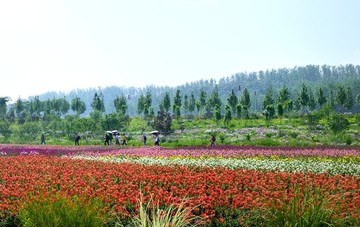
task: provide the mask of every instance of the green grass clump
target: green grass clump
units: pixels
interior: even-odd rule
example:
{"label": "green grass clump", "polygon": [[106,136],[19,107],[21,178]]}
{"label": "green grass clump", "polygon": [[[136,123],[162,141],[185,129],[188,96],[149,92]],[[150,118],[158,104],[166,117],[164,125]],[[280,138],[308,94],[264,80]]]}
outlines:
{"label": "green grass clump", "polygon": [[342,198],[335,198],[328,194],[324,194],[319,190],[315,190],[305,189],[302,193],[299,189],[295,189],[293,197],[289,199],[284,199],[269,209],[269,213],[268,222],[269,226],[297,226],[301,227],[310,226],[358,226],[359,221],[351,217],[347,219],[342,218],[338,200]]}
{"label": "green grass clump", "polygon": [[71,226],[78,227],[95,227],[104,226],[109,221],[106,212],[104,212],[102,202],[97,200],[88,201],[85,199],[77,196],[71,197],[65,197],[58,195],[52,197],[40,198],[24,204],[22,208],[19,212],[18,218],[24,227],[46,227],[50,226],[55,227]]}
{"label": "green grass clump", "polygon": [[[132,224],[131,226],[140,227],[154,227],[185,226],[196,226],[195,222],[200,217],[195,217],[191,215],[191,209],[185,207],[184,201],[176,206],[172,204],[168,206],[164,209],[161,209],[159,205],[155,206],[152,199],[145,203],[143,201],[143,197],[141,193],[139,200],[139,207],[138,214],[134,215],[131,220]],[[115,225],[119,227],[123,226],[120,221]]]}

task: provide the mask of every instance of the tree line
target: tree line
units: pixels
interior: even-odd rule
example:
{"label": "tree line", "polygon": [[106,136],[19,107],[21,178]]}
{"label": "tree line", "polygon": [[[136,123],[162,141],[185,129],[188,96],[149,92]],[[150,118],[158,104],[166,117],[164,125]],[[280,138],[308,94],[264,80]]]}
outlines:
{"label": "tree line", "polygon": [[[359,87],[360,67],[349,65],[342,67],[310,66],[289,70],[283,69],[254,73],[241,73],[222,79],[217,83],[213,80],[204,80],[174,88],[150,86],[142,89],[127,88],[132,94],[117,93],[115,87],[107,88],[114,92],[106,97],[101,89],[92,90],[93,92],[90,103],[77,93],[61,97],[44,98],[40,96],[34,96],[28,100],[18,99],[13,103],[9,103],[10,99],[6,97],[0,97],[0,132],[5,139],[9,137],[14,129],[9,128],[11,124],[17,124],[16,130],[23,135],[31,135],[31,130],[25,129],[21,132],[22,127],[33,124],[36,130],[43,131],[61,132],[69,136],[79,131],[92,133],[121,127],[125,130],[132,116],[140,116],[145,118],[150,126],[170,134],[169,125],[173,119],[200,117],[214,120],[226,124],[232,119],[245,119],[262,115],[267,119],[286,116],[308,114],[325,107],[337,112],[347,112],[359,113],[360,91]],[[256,83],[265,85],[254,89]],[[287,84],[284,80],[289,80],[290,75],[294,77]],[[300,78],[301,83],[295,83]],[[273,81],[266,81],[271,77]]]}

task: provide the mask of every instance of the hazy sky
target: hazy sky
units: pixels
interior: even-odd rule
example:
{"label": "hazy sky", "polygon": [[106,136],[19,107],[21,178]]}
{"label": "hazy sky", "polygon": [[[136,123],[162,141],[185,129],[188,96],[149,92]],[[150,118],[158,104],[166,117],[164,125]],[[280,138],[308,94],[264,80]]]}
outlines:
{"label": "hazy sky", "polygon": [[48,91],[69,91],[77,88],[104,87],[113,85],[143,87],[152,84],[174,86],[203,79],[217,79],[241,72],[249,72],[269,69],[288,68],[310,64],[323,65],[342,65],[349,64],[360,65],[360,1],[356,0],[121,0],[106,0],[102,1],[80,0],[57,1],[45,0],[0,0],[0,96],[9,96],[14,100],[44,93]]}

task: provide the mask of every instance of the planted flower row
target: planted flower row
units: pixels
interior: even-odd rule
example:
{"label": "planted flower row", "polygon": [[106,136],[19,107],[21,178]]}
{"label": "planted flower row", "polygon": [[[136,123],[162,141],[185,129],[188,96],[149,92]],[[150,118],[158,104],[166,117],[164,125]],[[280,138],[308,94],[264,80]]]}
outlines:
{"label": "planted flower row", "polygon": [[331,175],[350,175],[360,177],[360,163],[358,157],[347,157],[339,160],[333,159],[313,159],[309,158],[305,159],[297,159],[293,158],[289,159],[268,159],[246,158],[241,159],[237,158],[211,157],[204,158],[185,157],[177,156],[166,158],[168,157],[148,157],[126,156],[94,156],[78,155],[72,157],[76,159],[97,160],[101,161],[119,163],[132,163],[150,165],[160,165],[164,166],[169,165],[198,166],[205,166],[214,168],[217,167],[224,167],[232,169],[247,169],[261,171],[276,171],[296,173],[314,173],[318,174],[323,173],[327,173]]}
{"label": "planted flower row", "polygon": [[129,147],[123,148],[115,146],[54,146],[14,145],[0,144],[0,156],[19,155],[29,155],[34,154],[53,155],[60,156],[64,155],[68,156],[81,154],[91,156],[110,156],[121,155],[130,156],[165,157],[180,156],[203,157],[255,157],[260,156],[269,157],[273,156],[282,157],[333,157],[356,156],[360,156],[360,149],[355,147],[342,148],[330,147],[312,147],[308,148],[288,147],[260,147],[242,146],[238,147],[230,146],[202,147],[190,147],[174,149],[170,149],[161,147]]}

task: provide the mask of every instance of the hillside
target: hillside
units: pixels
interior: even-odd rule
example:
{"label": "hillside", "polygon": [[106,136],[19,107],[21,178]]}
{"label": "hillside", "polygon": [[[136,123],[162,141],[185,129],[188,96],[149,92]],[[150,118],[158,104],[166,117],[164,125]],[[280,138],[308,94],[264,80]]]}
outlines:
{"label": "hillside", "polygon": [[[197,99],[203,89],[209,96],[216,85],[223,104],[225,104],[228,96],[233,89],[239,97],[246,87],[250,93],[251,101],[250,111],[261,112],[261,103],[268,90],[272,90],[275,98],[278,94],[278,91],[285,85],[289,90],[291,98],[295,98],[300,91],[301,86],[304,82],[307,86],[314,96],[319,88],[323,89],[325,96],[329,97],[332,90],[335,96],[337,87],[341,85],[345,87],[349,87],[352,91],[354,100],[360,90],[360,66],[355,66],[350,64],[343,66],[313,65],[309,65],[302,67],[295,67],[290,69],[284,68],[253,72],[241,72],[222,78],[218,81],[211,79],[206,79],[174,87],[161,87],[152,85],[142,88],[119,86],[112,86],[101,88],[93,88],[73,90],[67,93],[51,91],[39,96],[40,100],[66,97],[69,102],[76,96],[80,97],[85,103],[87,108],[83,116],[88,116],[91,111],[91,104],[95,93],[102,93],[104,97],[105,109],[105,113],[111,113],[115,111],[113,100],[117,97],[124,95],[127,99],[128,110],[127,114],[130,116],[137,116],[137,104],[140,96],[150,92],[152,96],[152,104],[155,114],[158,110],[159,105],[166,91],[170,93],[171,101],[179,89],[182,95],[190,96],[192,91]],[[359,112],[359,106],[354,106],[354,108],[346,111]]]}

